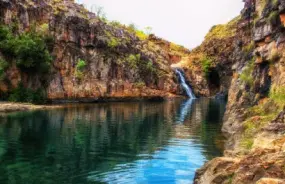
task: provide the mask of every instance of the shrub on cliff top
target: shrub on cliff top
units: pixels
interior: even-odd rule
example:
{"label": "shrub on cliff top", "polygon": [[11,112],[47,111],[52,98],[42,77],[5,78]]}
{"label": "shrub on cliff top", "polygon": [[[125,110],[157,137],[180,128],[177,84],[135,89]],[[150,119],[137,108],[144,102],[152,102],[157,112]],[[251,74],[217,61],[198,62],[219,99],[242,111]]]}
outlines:
{"label": "shrub on cliff top", "polygon": [[128,25],[127,28],[129,32],[135,32],[137,29],[136,25],[133,23],[132,23]]}
{"label": "shrub on cliff top", "polygon": [[142,31],[138,30],[136,30],[136,36],[141,40],[146,40],[148,37],[149,36]]}
{"label": "shrub on cliff top", "polygon": [[236,32],[236,26],[235,26],[240,18],[241,17],[237,17],[228,23],[229,24],[217,25],[213,26],[209,32],[205,37],[206,40],[213,39],[221,39],[234,36]]}
{"label": "shrub on cliff top", "polygon": [[133,24],[129,24],[129,26],[127,28],[128,31],[135,34],[140,40],[146,40],[148,37],[148,35],[143,31],[137,29],[136,25],[132,23]]}
{"label": "shrub on cliff top", "polygon": [[180,45],[178,45],[176,44],[171,42],[170,45],[170,50],[175,51],[182,51],[186,49],[182,46]]}

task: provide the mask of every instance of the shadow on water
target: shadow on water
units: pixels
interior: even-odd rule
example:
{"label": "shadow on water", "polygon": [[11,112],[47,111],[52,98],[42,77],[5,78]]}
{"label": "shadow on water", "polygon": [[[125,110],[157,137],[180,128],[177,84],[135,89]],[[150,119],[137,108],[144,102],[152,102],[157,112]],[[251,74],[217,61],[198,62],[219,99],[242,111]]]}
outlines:
{"label": "shadow on water", "polygon": [[176,100],[164,102],[148,102],[114,103],[79,105],[53,110],[15,113],[0,117],[0,184],[6,184],[15,183],[19,184],[24,183],[108,183],[177,183],[182,182],[191,183],[196,169],[202,166],[204,162],[216,156],[221,155],[221,151],[215,143],[220,140],[220,130],[225,104],[207,99],[197,100]]}

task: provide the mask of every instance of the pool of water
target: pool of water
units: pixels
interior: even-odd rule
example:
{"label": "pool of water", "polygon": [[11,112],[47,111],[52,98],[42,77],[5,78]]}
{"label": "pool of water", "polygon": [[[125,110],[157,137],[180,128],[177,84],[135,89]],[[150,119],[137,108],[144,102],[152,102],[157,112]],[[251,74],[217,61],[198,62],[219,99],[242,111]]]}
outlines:
{"label": "pool of water", "polygon": [[192,183],[196,169],[202,166],[208,160],[222,154],[222,138],[220,132],[221,123],[225,107],[225,103],[207,99],[197,100],[175,100],[163,102],[140,102],[118,103],[82,104],[66,106],[65,108],[31,112],[19,112],[0,116],[0,184],[34,184],[73,183],[83,184],[104,183],[126,184],[131,183]]}

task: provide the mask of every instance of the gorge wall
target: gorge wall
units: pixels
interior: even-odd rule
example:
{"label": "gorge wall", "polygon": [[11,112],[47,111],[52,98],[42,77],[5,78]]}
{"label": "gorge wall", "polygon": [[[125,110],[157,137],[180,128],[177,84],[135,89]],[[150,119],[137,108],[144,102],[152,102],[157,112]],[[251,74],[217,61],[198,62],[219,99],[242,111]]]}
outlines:
{"label": "gorge wall", "polygon": [[[49,100],[71,100],[78,99],[95,100],[99,98],[110,97],[128,98],[129,97],[164,97],[182,94],[177,77],[170,66],[174,63],[179,62],[183,56],[190,54],[187,49],[151,35],[147,35],[140,31],[115,22],[108,22],[98,17],[93,13],[87,11],[84,7],[68,0],[0,0],[0,8],[1,26],[9,26],[11,32],[21,40],[21,34],[28,34],[33,31],[42,36],[50,38],[49,49],[52,57],[49,72],[47,73],[33,71],[29,72],[19,69],[17,57],[11,55],[8,50],[0,49],[0,59],[6,64],[2,68],[0,84],[0,95],[4,96],[19,86],[20,83],[25,88],[34,90],[43,89],[46,95]],[[4,27],[1,32],[5,32]],[[3,38],[2,43],[6,43]]]}
{"label": "gorge wall", "polygon": [[[152,35],[147,35],[136,29],[122,25],[117,22],[107,22],[71,0],[0,0],[0,100],[18,88],[17,95],[21,94],[21,89],[42,90],[50,101],[65,100],[91,101],[103,98],[164,97],[182,94],[177,77],[170,66],[184,68],[186,78],[197,96],[212,96],[217,94],[229,98],[223,126],[223,131],[227,137],[226,150],[223,157],[214,159],[197,171],[195,183],[285,183],[285,124],[284,120],[285,88],[285,0],[248,0],[240,15],[227,24],[214,26],[206,36],[204,42],[190,52],[186,49]],[[43,58],[49,61],[49,72],[42,72],[36,66],[36,62]],[[37,52],[30,54],[25,53],[27,45],[32,45]],[[30,39],[30,33],[37,34],[36,39]],[[49,51],[51,57],[46,54],[37,55],[40,50],[42,54]],[[34,43],[42,43],[41,38],[46,44],[38,45]]]}
{"label": "gorge wall", "polygon": [[[223,131],[228,139],[226,145],[226,150],[223,157],[217,158],[207,163],[204,167],[197,171],[195,179],[195,183],[229,183],[248,184],[252,183],[265,184],[271,183],[274,184],[285,183],[285,122],[284,118],[285,114],[285,57],[284,53],[285,43],[285,24],[284,20],[285,12],[285,1],[281,0],[260,0],[252,1],[250,0],[245,2],[245,6],[237,20],[234,37],[230,44],[232,49],[230,53],[227,57],[232,59],[233,64],[229,70],[232,71],[232,78],[229,86],[227,110],[224,118]],[[209,48],[217,51],[221,49],[218,41]]]}

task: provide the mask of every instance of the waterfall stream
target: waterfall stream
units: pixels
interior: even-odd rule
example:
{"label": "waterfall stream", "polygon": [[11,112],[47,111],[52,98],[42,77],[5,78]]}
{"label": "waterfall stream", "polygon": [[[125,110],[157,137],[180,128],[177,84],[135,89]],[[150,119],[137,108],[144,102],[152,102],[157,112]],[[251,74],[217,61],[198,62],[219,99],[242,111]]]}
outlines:
{"label": "waterfall stream", "polygon": [[189,98],[194,99],[196,98],[193,92],[192,91],[192,90],[188,84],[186,83],[184,75],[183,75],[182,71],[178,70],[180,69],[175,69],[176,74],[178,75],[182,86],[186,93]]}

